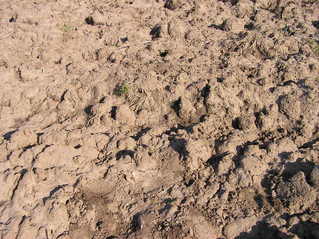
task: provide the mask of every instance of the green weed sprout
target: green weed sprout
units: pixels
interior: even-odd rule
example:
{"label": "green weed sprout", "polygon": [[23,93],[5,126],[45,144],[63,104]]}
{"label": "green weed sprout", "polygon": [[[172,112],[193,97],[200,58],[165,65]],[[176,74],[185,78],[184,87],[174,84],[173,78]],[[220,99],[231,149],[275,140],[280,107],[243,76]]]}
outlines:
{"label": "green weed sprout", "polygon": [[129,92],[129,88],[127,84],[124,83],[122,84],[117,85],[115,89],[114,88],[114,93],[115,95],[120,96],[128,95]]}

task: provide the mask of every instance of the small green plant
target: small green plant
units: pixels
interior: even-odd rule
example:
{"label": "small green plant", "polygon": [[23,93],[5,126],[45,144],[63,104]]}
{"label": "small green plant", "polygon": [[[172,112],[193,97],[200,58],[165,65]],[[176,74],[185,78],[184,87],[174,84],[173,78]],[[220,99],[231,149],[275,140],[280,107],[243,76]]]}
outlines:
{"label": "small green plant", "polygon": [[65,24],[63,24],[63,26],[61,28],[63,32],[69,32],[73,30],[73,27],[69,25]]}
{"label": "small green plant", "polygon": [[308,43],[314,53],[318,56],[319,56],[319,42],[315,40],[311,39],[307,41],[309,42]]}
{"label": "small green plant", "polygon": [[127,84],[124,83],[122,84],[117,85],[115,89],[114,90],[114,94],[118,96],[124,96],[128,95],[129,91],[129,88]]}

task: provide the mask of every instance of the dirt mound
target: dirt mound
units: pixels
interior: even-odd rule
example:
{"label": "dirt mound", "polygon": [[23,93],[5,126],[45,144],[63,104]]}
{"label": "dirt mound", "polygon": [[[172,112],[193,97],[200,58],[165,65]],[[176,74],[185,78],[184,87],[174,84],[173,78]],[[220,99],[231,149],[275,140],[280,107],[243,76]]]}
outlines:
{"label": "dirt mound", "polygon": [[236,239],[263,238],[319,238],[318,192],[319,188],[319,0],[217,0],[183,1],[179,0],[57,1],[15,1],[2,1],[0,8],[0,69],[2,84],[0,91],[0,213],[0,237],[4,239],[21,238],[83,239],[140,238]]}

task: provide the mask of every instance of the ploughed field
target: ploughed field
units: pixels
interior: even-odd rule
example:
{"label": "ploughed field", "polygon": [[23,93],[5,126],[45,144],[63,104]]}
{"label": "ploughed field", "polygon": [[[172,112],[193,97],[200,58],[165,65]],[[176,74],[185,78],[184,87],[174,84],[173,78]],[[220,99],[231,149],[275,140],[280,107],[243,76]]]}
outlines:
{"label": "ploughed field", "polygon": [[109,239],[113,238],[166,239],[308,239],[319,238],[319,0],[66,0],[0,0],[0,239]]}

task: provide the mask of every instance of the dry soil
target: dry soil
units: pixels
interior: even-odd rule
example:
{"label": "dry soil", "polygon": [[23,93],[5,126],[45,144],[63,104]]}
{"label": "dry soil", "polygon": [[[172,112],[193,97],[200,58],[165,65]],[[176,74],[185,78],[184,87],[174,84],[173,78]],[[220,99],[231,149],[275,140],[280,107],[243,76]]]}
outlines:
{"label": "dry soil", "polygon": [[319,0],[55,0],[0,0],[0,239],[162,239],[275,239],[319,239]]}

